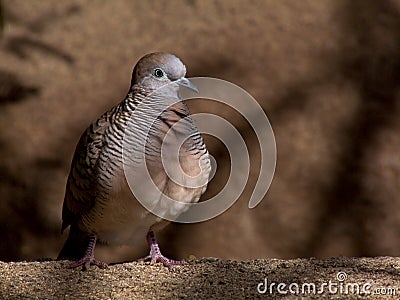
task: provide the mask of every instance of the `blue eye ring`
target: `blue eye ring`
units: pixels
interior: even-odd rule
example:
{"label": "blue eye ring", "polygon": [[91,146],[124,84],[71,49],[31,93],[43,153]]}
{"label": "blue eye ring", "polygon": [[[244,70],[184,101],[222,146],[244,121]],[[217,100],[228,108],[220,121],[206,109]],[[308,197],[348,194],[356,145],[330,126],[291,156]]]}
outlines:
{"label": "blue eye ring", "polygon": [[158,68],[157,67],[154,71],[154,76],[158,78],[161,78],[165,76],[164,71],[162,69]]}

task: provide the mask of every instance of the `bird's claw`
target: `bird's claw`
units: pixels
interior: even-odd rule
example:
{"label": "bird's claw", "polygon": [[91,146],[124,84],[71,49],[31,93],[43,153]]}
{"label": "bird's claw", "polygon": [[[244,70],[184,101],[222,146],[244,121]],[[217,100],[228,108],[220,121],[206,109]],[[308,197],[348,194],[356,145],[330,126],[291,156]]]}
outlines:
{"label": "bird's claw", "polygon": [[138,260],[140,262],[145,262],[150,261],[151,264],[161,263],[171,271],[174,269],[174,265],[175,266],[183,265],[184,263],[183,261],[179,261],[171,259],[170,259],[166,257],[160,253],[151,253],[151,254]]}
{"label": "bird's claw", "polygon": [[96,266],[102,269],[108,268],[106,267],[109,266],[105,263],[101,261],[97,260],[92,257],[83,257],[83,258],[70,264],[68,267],[70,269],[82,266],[83,269],[86,270],[90,268],[90,266]]}
{"label": "bird's claw", "polygon": [[161,252],[155,237],[154,233],[151,231],[149,231],[146,238],[148,243],[150,247],[150,254],[147,256],[138,260],[141,262],[150,261],[151,264],[160,263],[161,263],[171,271],[172,271],[174,266],[179,265],[181,265],[185,262],[171,259],[168,258],[164,256]]}

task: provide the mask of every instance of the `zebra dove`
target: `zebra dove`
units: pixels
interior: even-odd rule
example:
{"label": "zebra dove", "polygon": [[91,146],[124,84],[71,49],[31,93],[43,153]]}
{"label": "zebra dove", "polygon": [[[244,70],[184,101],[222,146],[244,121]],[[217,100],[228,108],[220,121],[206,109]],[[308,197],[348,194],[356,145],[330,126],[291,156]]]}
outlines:
{"label": "zebra dove", "polygon": [[[186,105],[180,97],[178,91],[181,85],[198,92],[196,87],[185,77],[186,69],[183,63],[176,56],[166,53],[152,53],[140,58],[133,70],[130,90],[125,98],[117,105],[105,113],[85,130],[77,145],[67,181],[62,213],[62,232],[70,225],[69,235],[57,259],[75,260],[70,266],[88,268],[92,265],[107,267],[106,263],[94,259],[94,250],[97,241],[117,245],[135,243],[146,236],[151,252],[144,260],[149,260],[153,263],[160,262],[170,269],[181,262],[170,259],[163,256],[156,241],[154,233],[168,223],[145,209],[138,201],[130,189],[123,168],[123,136],[128,132],[132,138],[128,140],[128,148],[139,149],[134,138],[139,131],[149,131],[146,152],[149,171],[158,189],[174,200],[189,203],[197,202],[206,188],[206,183],[198,187],[184,187],[169,178],[161,162],[161,147],[167,134],[176,134],[173,125],[182,119],[186,120],[190,134],[179,150],[179,163],[182,170],[189,175],[198,175],[200,171],[203,178],[208,178],[211,169],[208,152]],[[165,86],[170,86],[164,97],[176,103],[163,110],[151,127],[144,121],[150,117],[145,110],[140,111],[139,120],[133,127],[129,121],[132,113],[147,99],[154,105],[158,105],[161,98],[153,96],[157,90],[163,92]],[[178,207],[176,214],[182,213],[187,209]],[[146,199],[156,204],[160,199]],[[146,195],[146,189],[140,193]]]}

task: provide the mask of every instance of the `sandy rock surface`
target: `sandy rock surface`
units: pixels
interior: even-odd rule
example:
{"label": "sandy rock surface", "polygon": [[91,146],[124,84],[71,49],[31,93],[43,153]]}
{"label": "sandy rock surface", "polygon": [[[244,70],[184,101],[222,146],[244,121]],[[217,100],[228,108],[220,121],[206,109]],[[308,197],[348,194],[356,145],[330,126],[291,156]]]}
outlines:
{"label": "sandy rock surface", "polygon": [[[127,263],[111,265],[106,269],[92,268],[86,271],[75,269],[67,269],[68,261],[20,262],[0,263],[0,299],[7,299],[190,299],[237,299],[266,297],[290,299],[398,299],[400,270],[398,258],[389,257],[367,258],[346,258],[342,257],[323,260],[311,259],[282,260],[274,259],[265,259],[242,261],[223,260],[214,258],[206,258],[193,260],[171,272],[159,264]],[[280,293],[277,289],[278,283],[284,283]],[[262,294],[265,288],[265,278],[269,288]],[[298,286],[300,293],[295,293]],[[292,292],[288,291],[291,284]],[[312,286],[316,287],[315,293]],[[368,293],[362,293],[363,289]],[[359,287],[360,293],[356,292]],[[319,294],[323,287],[323,292]]]}

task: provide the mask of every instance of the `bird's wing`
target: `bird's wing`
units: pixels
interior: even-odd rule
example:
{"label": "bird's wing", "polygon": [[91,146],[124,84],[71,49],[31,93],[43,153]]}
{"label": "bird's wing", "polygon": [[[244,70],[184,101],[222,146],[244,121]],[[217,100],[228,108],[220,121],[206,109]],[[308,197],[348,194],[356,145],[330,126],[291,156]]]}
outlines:
{"label": "bird's wing", "polygon": [[100,154],[104,145],[104,134],[109,125],[110,116],[113,111],[109,111],[102,115],[98,120],[93,123],[85,130],[80,139],[75,150],[67,182],[62,214],[62,231],[77,220],[81,216],[90,210],[93,206],[97,195],[96,172],[97,165]]}

